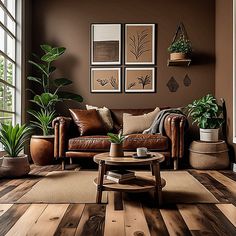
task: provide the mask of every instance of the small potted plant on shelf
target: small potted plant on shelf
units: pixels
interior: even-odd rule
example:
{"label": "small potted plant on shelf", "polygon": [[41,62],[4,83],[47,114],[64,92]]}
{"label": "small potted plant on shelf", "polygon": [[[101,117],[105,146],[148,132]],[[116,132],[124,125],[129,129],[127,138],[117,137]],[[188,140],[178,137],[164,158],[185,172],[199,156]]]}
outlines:
{"label": "small potted plant on shelf", "polygon": [[193,101],[193,103],[187,106],[188,116],[192,117],[193,123],[193,124],[196,123],[200,129],[200,139],[201,141],[212,142],[218,141],[219,135],[219,129],[222,125],[224,121],[224,120],[222,116],[222,106],[218,105],[216,99],[213,95],[209,94],[197,100]]}
{"label": "small potted plant on shelf", "polygon": [[37,55],[33,54],[35,61],[30,60],[29,63],[33,65],[37,71],[36,76],[28,76],[27,79],[31,81],[37,86],[37,93],[33,89],[29,89],[33,94],[34,96],[31,102],[35,105],[33,109],[28,110],[28,113],[35,119],[30,122],[41,131],[43,135],[32,135],[30,143],[30,148],[31,156],[35,164],[44,165],[51,164],[53,160],[54,144],[54,135],[52,135],[52,122],[56,115],[56,103],[66,100],[73,100],[78,102],[82,102],[83,98],[77,94],[65,91],[61,91],[61,89],[68,85],[72,84],[71,80],[64,78],[53,78],[52,74],[53,74],[56,69],[56,67],[52,65],[53,62],[59,59],[66,49],[63,47],[53,47],[49,45],[40,45],[40,46],[44,53],[41,57]]}
{"label": "small potted plant on shelf", "polygon": [[12,124],[1,124],[0,127],[0,142],[3,146],[3,148],[6,153],[6,154],[2,159],[0,169],[0,176],[15,177],[20,177],[25,175],[29,173],[30,169],[29,161],[28,160],[28,156],[25,154],[21,154],[21,152],[24,148],[25,143],[27,142],[30,137],[32,130],[30,126],[22,125],[21,127],[18,123],[16,126],[12,126]]}
{"label": "small potted plant on shelf", "polygon": [[120,132],[118,133],[120,134],[107,133],[107,135],[108,135],[110,139],[109,140],[111,143],[109,156],[112,157],[122,157],[124,156],[123,147],[123,141],[124,141],[126,137]]}
{"label": "small potted plant on shelf", "polygon": [[188,39],[186,39],[184,35],[181,35],[180,37],[169,46],[168,50],[170,53],[170,60],[182,60],[188,58],[189,54],[192,52],[192,48],[191,43]]}

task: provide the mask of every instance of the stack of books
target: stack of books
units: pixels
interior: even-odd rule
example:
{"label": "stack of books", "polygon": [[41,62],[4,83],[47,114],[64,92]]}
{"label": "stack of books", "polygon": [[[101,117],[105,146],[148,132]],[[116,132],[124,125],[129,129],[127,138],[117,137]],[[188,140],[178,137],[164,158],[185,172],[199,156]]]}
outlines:
{"label": "stack of books", "polygon": [[135,179],[135,173],[133,171],[123,170],[114,170],[110,171],[107,171],[106,175],[106,179],[111,180],[117,183],[125,183],[127,181]]}

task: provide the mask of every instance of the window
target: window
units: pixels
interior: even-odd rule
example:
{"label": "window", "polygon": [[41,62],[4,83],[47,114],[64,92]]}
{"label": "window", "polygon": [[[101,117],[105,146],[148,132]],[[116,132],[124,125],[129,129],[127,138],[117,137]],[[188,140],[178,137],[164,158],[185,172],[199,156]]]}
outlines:
{"label": "window", "polygon": [[16,123],[16,105],[15,101],[16,95],[16,90],[18,89],[16,86],[16,72],[17,62],[16,58],[17,58],[16,52],[17,38],[17,33],[16,35],[17,30],[16,9],[16,0],[0,0],[0,123]]}
{"label": "window", "polygon": [[[21,22],[22,14],[22,8],[23,0],[0,0],[0,122],[3,123],[13,123],[11,124],[21,123],[21,111],[22,107],[21,102],[21,83],[22,85],[21,76],[22,72],[21,67],[22,61],[21,57],[22,39],[22,26]],[[2,154],[2,145],[0,145],[0,154]]]}

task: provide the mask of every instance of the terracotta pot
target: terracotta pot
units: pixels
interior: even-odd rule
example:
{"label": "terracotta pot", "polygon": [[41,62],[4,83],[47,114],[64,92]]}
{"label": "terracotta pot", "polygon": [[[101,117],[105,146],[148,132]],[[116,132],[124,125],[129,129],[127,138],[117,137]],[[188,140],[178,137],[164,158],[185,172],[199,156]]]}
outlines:
{"label": "terracotta pot", "polygon": [[30,149],[31,157],[34,163],[41,166],[48,165],[53,163],[54,153],[54,135],[46,136],[38,136],[34,135],[31,137],[30,144]]}
{"label": "terracotta pot", "polygon": [[30,167],[27,155],[24,154],[18,157],[14,157],[4,156],[2,159],[2,163],[0,167],[0,175],[13,178],[12,177],[16,178],[21,177],[27,175],[30,171]]}
{"label": "terracotta pot", "polygon": [[219,129],[201,129],[200,127],[200,139],[201,141],[210,142],[217,142],[219,139]]}
{"label": "terracotta pot", "polygon": [[186,59],[186,54],[184,53],[171,53],[170,56],[170,60],[182,60]]}
{"label": "terracotta pot", "polygon": [[123,144],[121,144],[111,143],[109,156],[112,157],[123,157],[124,155],[123,148]]}

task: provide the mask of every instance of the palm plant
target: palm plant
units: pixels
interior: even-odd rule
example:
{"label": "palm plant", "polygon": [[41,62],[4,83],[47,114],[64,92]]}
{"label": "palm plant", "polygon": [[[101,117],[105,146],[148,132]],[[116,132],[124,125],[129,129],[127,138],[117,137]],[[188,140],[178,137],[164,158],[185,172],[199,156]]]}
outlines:
{"label": "palm plant", "polygon": [[32,124],[36,127],[42,130],[44,136],[50,135],[52,130],[52,129],[51,125],[53,120],[55,117],[55,111],[49,111],[41,109],[39,110],[41,111],[29,110],[28,109],[28,113],[32,115],[36,120],[37,121],[31,121]]}
{"label": "palm plant", "polygon": [[24,145],[28,140],[30,136],[32,129],[30,126],[22,125],[21,127],[18,123],[16,126],[12,126],[12,124],[3,124],[2,122],[0,129],[0,143],[2,143],[4,149],[8,155],[8,156],[13,157],[18,157],[20,152],[24,149]]}
{"label": "palm plant", "polygon": [[52,65],[53,62],[59,59],[66,49],[63,47],[53,47],[49,45],[40,45],[41,49],[45,52],[41,57],[35,54],[32,55],[35,57],[35,61],[29,59],[29,63],[33,65],[38,71],[38,76],[28,76],[27,79],[40,86],[41,92],[40,94],[36,94],[36,92],[31,89],[29,89],[34,95],[33,99],[29,101],[35,104],[39,107],[39,111],[35,111],[31,110],[28,113],[32,115],[37,121],[30,122],[35,126],[42,130],[44,135],[49,135],[52,129],[51,126],[51,122],[56,114],[55,105],[59,102],[65,100],[73,100],[78,102],[82,102],[83,98],[77,94],[60,90],[66,86],[72,84],[71,80],[64,78],[53,78],[52,75],[56,69],[56,67]]}
{"label": "palm plant", "polygon": [[108,135],[110,139],[109,140],[111,143],[120,144],[124,143],[123,142],[126,138],[126,136],[122,135],[121,131],[119,134],[109,133],[106,134]]}

